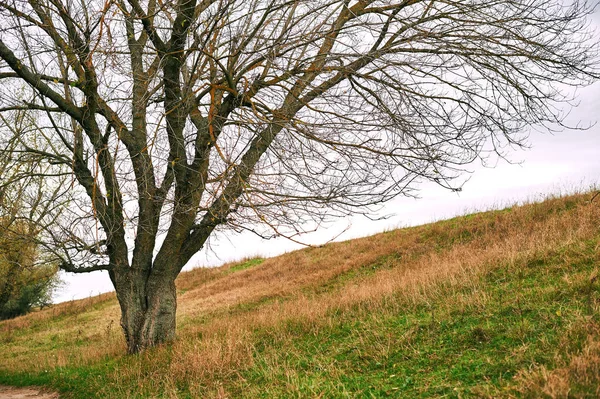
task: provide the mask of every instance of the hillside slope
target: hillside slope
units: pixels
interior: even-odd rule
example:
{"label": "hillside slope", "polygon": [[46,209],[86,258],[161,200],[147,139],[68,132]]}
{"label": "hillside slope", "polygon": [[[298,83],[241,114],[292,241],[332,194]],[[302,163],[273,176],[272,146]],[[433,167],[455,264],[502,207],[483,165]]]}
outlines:
{"label": "hillside slope", "polygon": [[502,210],[475,214],[422,226],[391,231],[365,238],[297,251],[271,259],[252,259],[214,269],[196,269],[179,277],[178,342],[168,347],[157,348],[137,356],[126,356],[120,330],[118,306],[113,294],[63,304],[0,324],[0,383],[11,385],[43,385],[60,391],[63,398],[190,398],[423,397],[511,397],[600,398],[600,283],[597,278],[600,261],[600,200],[587,193]]}

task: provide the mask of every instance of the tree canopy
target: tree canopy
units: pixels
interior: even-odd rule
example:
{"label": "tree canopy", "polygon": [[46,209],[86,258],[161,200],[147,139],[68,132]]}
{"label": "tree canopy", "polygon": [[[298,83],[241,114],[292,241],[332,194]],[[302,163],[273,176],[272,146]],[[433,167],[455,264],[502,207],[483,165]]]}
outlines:
{"label": "tree canopy", "polygon": [[56,265],[48,264],[38,265],[35,241],[31,236],[31,232],[25,224],[18,223],[8,226],[7,220],[3,218],[0,222],[0,320],[16,317],[30,312],[33,308],[49,306],[52,302],[52,295],[58,284],[57,269]]}

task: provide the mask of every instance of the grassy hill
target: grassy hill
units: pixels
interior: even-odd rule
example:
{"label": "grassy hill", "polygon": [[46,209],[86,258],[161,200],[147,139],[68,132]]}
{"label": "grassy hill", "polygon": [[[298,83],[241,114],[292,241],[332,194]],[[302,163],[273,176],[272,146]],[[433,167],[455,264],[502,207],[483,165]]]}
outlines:
{"label": "grassy hill", "polygon": [[469,215],[422,226],[391,231],[361,239],[301,250],[271,259],[252,259],[214,269],[198,269],[179,276],[178,342],[135,356],[125,356],[117,302],[112,294],[66,303],[0,324],[0,384],[41,385],[60,391],[65,398],[418,398],[511,397],[600,398],[600,234],[600,200],[587,193],[502,210]]}

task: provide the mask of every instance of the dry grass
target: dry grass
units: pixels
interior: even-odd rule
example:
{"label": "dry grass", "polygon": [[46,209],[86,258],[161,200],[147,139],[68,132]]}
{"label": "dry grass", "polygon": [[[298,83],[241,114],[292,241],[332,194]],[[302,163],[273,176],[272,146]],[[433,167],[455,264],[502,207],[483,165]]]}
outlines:
{"label": "dry grass", "polygon": [[[534,369],[521,372],[516,378],[516,387],[521,396],[529,398],[541,397],[555,399],[582,398],[600,398],[600,325],[588,320],[581,320],[581,322],[574,325],[572,331],[563,338],[563,343],[560,347],[569,347],[570,335],[586,334],[583,347],[564,353],[557,353],[557,367],[550,370],[544,365],[538,365]],[[589,391],[588,387],[596,387],[593,393]],[[582,386],[586,390],[581,390]]]}
{"label": "dry grass", "polygon": [[4,347],[4,360],[0,365],[14,371],[39,370],[48,370],[75,364],[88,364],[104,357],[118,354],[122,352],[124,344],[118,322],[120,315],[114,292],[80,300],[65,302],[47,309],[0,323],[0,342]]}
{"label": "dry grass", "polygon": [[[369,313],[401,311],[405,307],[427,304],[439,297],[446,297],[448,309],[486,306],[488,299],[478,286],[480,277],[499,265],[504,265],[517,271],[530,260],[558,255],[560,249],[598,237],[600,222],[600,201],[590,202],[591,194],[579,194],[563,198],[551,198],[542,203],[517,206],[508,211],[497,211],[411,228],[392,231],[360,239],[302,250],[266,260],[259,265],[232,273],[228,272],[235,264],[213,269],[198,269],[182,274],[179,279],[178,340],[171,348],[161,348],[127,360],[128,369],[115,370],[110,376],[116,386],[137,384],[140,392],[162,392],[163,397],[178,397],[178,388],[183,380],[192,396],[228,397],[223,381],[237,378],[240,371],[255,364],[258,340],[256,331],[266,331],[281,342],[293,339],[298,330],[315,334],[335,322],[337,315],[359,305]],[[4,347],[0,368],[8,372],[54,370],[58,368],[98,364],[100,360],[124,356],[124,348],[118,325],[118,306],[112,293],[61,305],[20,318],[0,323],[0,343]],[[598,379],[600,372],[600,334],[595,326],[591,331],[585,347],[564,357],[560,367],[550,370],[541,367],[520,374],[516,381],[523,393],[542,392],[553,398],[567,397],[569,389],[581,379]],[[132,394],[128,391],[112,396],[127,397]],[[561,255],[568,262],[569,251]],[[464,294],[464,287],[469,287],[469,295]],[[150,367],[152,363],[168,367]],[[298,328],[285,328],[292,323]]]}

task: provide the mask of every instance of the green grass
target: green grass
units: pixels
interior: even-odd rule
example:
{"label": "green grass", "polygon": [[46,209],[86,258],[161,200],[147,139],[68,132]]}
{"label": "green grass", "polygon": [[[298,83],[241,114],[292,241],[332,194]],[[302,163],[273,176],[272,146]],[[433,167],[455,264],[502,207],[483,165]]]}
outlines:
{"label": "green grass", "polygon": [[226,270],[226,274],[234,273],[237,272],[255,267],[263,263],[265,259],[261,258],[253,258],[236,264],[231,266],[231,267]]}
{"label": "green grass", "polygon": [[[564,251],[575,251],[572,264],[564,264],[558,254],[538,260],[532,258],[516,274],[513,267],[505,266],[494,269],[475,284],[449,290],[430,304],[414,306],[388,299],[389,305],[374,312],[367,304],[344,314],[330,315],[334,323],[330,327],[313,331],[294,324],[287,326],[296,338],[284,341],[276,340],[279,335],[263,331],[255,366],[243,372],[233,397],[261,397],[268,398],[309,397],[319,393],[326,397],[396,397],[419,398],[444,397],[475,397],[488,393],[494,398],[511,391],[511,382],[519,371],[533,364],[554,365],[557,348],[566,335],[572,339],[566,351],[577,351],[585,341],[586,333],[572,328],[584,317],[588,323],[600,323],[598,312],[587,311],[590,299],[596,303],[598,299],[598,286],[593,284],[591,298],[586,285],[569,283],[563,278],[567,272],[573,279],[585,280],[595,267],[595,247],[598,242],[592,241],[579,248],[565,248]],[[578,387],[581,395],[594,398],[595,382],[589,386]],[[456,305],[456,297],[464,298],[465,307]],[[478,302],[483,295],[487,298],[483,303]],[[290,392],[290,382],[295,389]]]}
{"label": "green grass", "polygon": [[[511,391],[511,383],[518,372],[532,364],[552,365],[563,336],[572,338],[564,353],[580,349],[586,338],[585,330],[572,329],[582,317],[589,323],[600,323],[599,313],[591,310],[598,302],[598,284],[586,283],[586,277],[595,269],[595,240],[579,245],[563,248],[560,252],[522,261],[518,268],[508,265],[497,267],[471,284],[460,287],[450,287],[429,304],[409,304],[391,297],[375,311],[366,304],[342,313],[328,314],[332,324],[325,328],[308,326],[302,323],[289,323],[283,326],[292,338],[280,339],[282,333],[265,330],[255,331],[256,348],[254,365],[241,371],[239,376],[222,381],[232,391],[232,397],[297,398],[318,396],[332,398],[361,397],[461,398],[488,394],[494,397]],[[48,373],[12,375],[0,373],[0,383],[15,385],[47,385],[66,393],[71,397],[102,397],[106,395],[118,397],[119,391],[98,391],[98,387],[112,385],[105,377],[131,363],[131,358],[123,357],[90,367],[58,369]],[[579,386],[583,398],[587,389],[591,399],[594,386]],[[192,397],[184,383],[180,388],[180,397]],[[147,392],[138,392],[138,398],[157,389],[149,385]],[[563,253],[569,253],[570,263],[563,263]],[[570,281],[564,278],[565,274],[571,275]]]}
{"label": "green grass", "polygon": [[[83,361],[68,360],[61,366],[19,371],[5,367],[0,359],[0,384],[21,386],[38,385],[56,389],[65,398],[196,398],[200,397],[267,398],[593,398],[600,397],[600,284],[597,277],[600,260],[600,225],[586,234],[578,232],[590,220],[573,219],[572,231],[554,245],[540,245],[498,257],[494,261],[463,272],[460,277],[436,281],[418,295],[397,290],[326,310],[315,317],[293,316],[294,309],[271,322],[249,323],[280,305],[293,304],[306,297],[318,304],[346,295],[350,289],[412,263],[422,265],[442,259],[455,248],[485,251],[495,240],[510,234],[530,234],[528,225],[519,225],[511,219],[553,224],[553,218],[574,215],[577,209],[590,213],[584,198],[576,197],[548,204],[466,216],[384,235],[411,243],[408,250],[398,247],[366,263],[351,267],[293,291],[260,295],[215,309],[213,313],[186,318],[179,342],[171,346],[160,347],[135,356],[109,352]],[[6,345],[8,356],[21,356],[23,351],[47,360],[69,349],[73,354],[102,344],[102,336],[91,343],[84,333],[79,337],[68,336],[77,319],[84,327],[96,322],[97,315],[115,308],[113,301],[105,298],[85,307],[62,308],[52,319],[33,319],[20,330],[1,330],[0,345]],[[237,283],[249,273],[259,272],[266,259],[256,258],[229,266],[205,281],[208,287],[226,277]],[[305,257],[325,262],[328,256],[348,256],[344,250],[354,243],[337,243],[342,255],[315,249],[304,250]],[[194,364],[193,352],[214,356],[213,360]],[[228,330],[238,323],[248,324],[239,334]],[[210,330],[211,324],[223,320],[231,324]],[[205,343],[216,350],[204,352],[197,348]],[[552,238],[542,230],[541,243]],[[118,332],[106,331],[107,341]],[[289,259],[281,262],[289,268]],[[49,325],[52,331],[42,335]]]}

